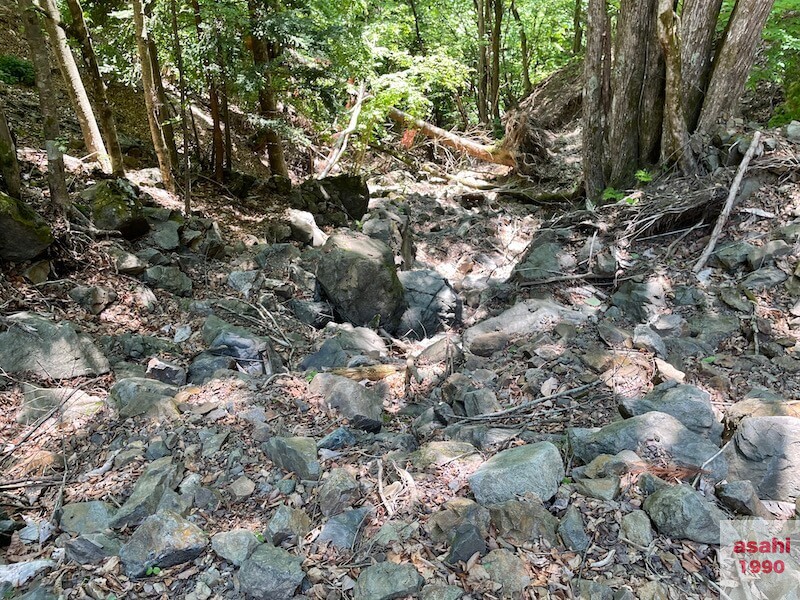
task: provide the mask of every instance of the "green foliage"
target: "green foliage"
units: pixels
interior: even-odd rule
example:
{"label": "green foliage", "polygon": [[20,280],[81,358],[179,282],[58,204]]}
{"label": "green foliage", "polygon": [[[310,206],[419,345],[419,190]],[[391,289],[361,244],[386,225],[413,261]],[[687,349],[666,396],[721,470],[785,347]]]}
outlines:
{"label": "green foliage", "polygon": [[31,86],[35,85],[35,71],[33,65],[29,62],[15,56],[7,55],[0,55],[0,81],[9,84],[22,84],[27,86]]}
{"label": "green foliage", "polygon": [[146,572],[146,576],[156,576],[160,574],[161,573],[161,569],[157,566],[152,566],[147,568]]}
{"label": "green foliage", "polygon": [[256,532],[254,535],[258,542],[262,544],[266,542],[266,539],[262,532]]}
{"label": "green foliage", "polygon": [[654,178],[653,174],[648,171],[649,170],[641,169],[635,172],[635,178],[640,184],[644,184],[652,182]]}
{"label": "green foliage", "polygon": [[625,192],[616,189],[611,187],[609,187],[603,190],[602,196],[602,200],[607,201],[618,201],[622,200],[626,196]]}

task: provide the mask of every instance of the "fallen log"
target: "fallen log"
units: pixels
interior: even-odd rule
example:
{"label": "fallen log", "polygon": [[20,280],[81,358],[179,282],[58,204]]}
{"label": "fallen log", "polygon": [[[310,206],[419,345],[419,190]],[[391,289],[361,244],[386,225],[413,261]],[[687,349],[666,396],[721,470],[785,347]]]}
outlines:
{"label": "fallen log", "polygon": [[512,153],[501,144],[493,145],[484,145],[435,126],[427,122],[417,119],[410,115],[391,106],[388,113],[389,118],[403,126],[417,129],[426,136],[436,140],[446,146],[484,161],[512,167],[517,166]]}

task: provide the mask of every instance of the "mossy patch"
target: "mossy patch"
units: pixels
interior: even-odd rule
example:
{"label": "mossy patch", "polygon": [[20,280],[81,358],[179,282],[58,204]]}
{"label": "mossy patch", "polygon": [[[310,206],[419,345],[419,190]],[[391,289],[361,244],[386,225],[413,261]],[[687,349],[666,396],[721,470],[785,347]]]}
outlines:
{"label": "mossy patch", "polygon": [[3,234],[0,238],[0,259],[15,261],[24,261],[34,258],[47,248],[53,241],[51,229],[44,220],[32,208],[0,191],[0,230]]}

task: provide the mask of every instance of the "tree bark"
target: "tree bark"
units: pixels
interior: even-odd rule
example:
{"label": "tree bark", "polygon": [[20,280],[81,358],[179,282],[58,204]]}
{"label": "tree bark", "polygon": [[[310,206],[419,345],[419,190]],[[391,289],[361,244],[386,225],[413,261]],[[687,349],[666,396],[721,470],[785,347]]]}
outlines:
{"label": "tree bark", "polygon": [[488,82],[487,78],[488,64],[486,32],[485,7],[488,0],[473,0],[477,18],[477,41],[478,45],[477,70],[477,107],[479,122],[484,124],[488,122]]}
{"label": "tree bark", "polygon": [[611,58],[605,51],[610,33],[608,23],[606,0],[589,0],[587,15],[587,42],[584,71],[582,151],[583,169],[587,198],[593,202],[599,201],[606,186],[604,172],[605,140],[604,119],[606,102],[605,95],[607,87],[604,83],[607,73],[605,65]]}
{"label": "tree bark", "polygon": [[682,94],[686,121],[689,132],[693,132],[697,125],[711,69],[713,56],[712,51],[716,26],[723,0],[684,0],[680,24],[681,52]]}
{"label": "tree bark", "polygon": [[224,125],[225,168],[230,172],[232,169],[232,154],[233,150],[232,146],[231,123],[229,109],[229,89],[227,68],[225,58],[219,37],[217,37],[217,58],[221,73],[221,112]]}
{"label": "tree bark", "polygon": [[523,95],[528,96],[532,90],[532,84],[530,78],[530,59],[527,36],[524,25],[521,19],[514,0],[511,0],[510,8],[512,15],[518,26],[519,30],[522,67],[523,87]]}
{"label": "tree bark", "polygon": [[393,107],[389,109],[388,116],[398,124],[417,129],[426,136],[436,139],[442,144],[487,162],[515,167],[516,163],[508,150],[499,146],[487,146],[459,136],[416,118]]}
{"label": "tree bark", "polygon": [[145,21],[141,0],[132,0],[133,16],[136,33],[137,48],[139,54],[146,109],[151,136],[158,161],[163,183],[167,190],[174,191],[174,183],[172,173],[173,166],[162,128],[158,108],[158,102],[154,79],[153,68],[148,41],[149,35],[145,27]]}
{"label": "tree bark", "polygon": [[47,176],[51,199],[54,206],[62,210],[70,203],[65,181],[63,156],[57,142],[60,135],[55,89],[52,83],[50,60],[48,56],[46,39],[42,31],[39,15],[31,0],[19,0],[19,6],[30,51],[30,56],[36,72],[36,83],[43,123],[43,130],[48,158],[48,171]]}
{"label": "tree bark", "polygon": [[90,35],[83,16],[83,10],[78,0],[67,0],[72,20],[75,36],[80,45],[83,58],[94,95],[94,102],[97,113],[99,126],[104,139],[111,163],[111,173],[116,176],[124,176],[124,164],[115,121],[94,50]]}
{"label": "tree bark", "polygon": [[183,169],[184,183],[183,193],[184,199],[184,214],[187,219],[191,213],[191,175],[189,167],[189,139],[188,122],[186,113],[187,99],[182,47],[180,41],[178,22],[176,0],[170,0],[171,26],[173,38],[173,50],[175,55],[179,78],[180,98],[180,112],[182,128]]}
{"label": "tree bark", "polygon": [[645,66],[644,76],[642,84],[638,121],[639,149],[639,163],[656,164],[660,157],[662,134],[662,127],[664,120],[665,77],[665,67],[664,54],[659,40],[658,29],[656,22],[658,15],[658,0],[652,3],[653,11],[647,22],[646,50],[644,54]]}
{"label": "tree bark", "polygon": [[17,199],[21,199],[21,183],[20,170],[16,150],[16,146],[12,135],[8,125],[2,102],[0,100],[0,175],[2,175],[9,196]]}
{"label": "tree bark", "polygon": [[698,130],[707,131],[718,121],[732,116],[743,92],[749,73],[754,61],[757,46],[761,38],[761,34],[775,0],[738,0],[726,28],[724,39],[714,62],[712,73],[699,121]]}
{"label": "tree bark", "polygon": [[661,155],[664,162],[677,164],[683,175],[696,174],[697,168],[689,143],[689,137],[682,100],[682,89],[681,41],[679,37],[677,18],[673,9],[673,0],[659,0],[657,24],[659,40],[663,50],[666,66],[666,88],[663,134]]}
{"label": "tree bark", "polygon": [[502,31],[503,5],[503,0],[491,0],[493,10],[491,48],[492,56],[490,97],[492,116],[496,121],[500,120],[500,63]]}
{"label": "tree bark", "polygon": [[65,83],[66,90],[76,114],[87,150],[100,164],[103,171],[110,173],[112,169],[110,158],[107,152],[90,102],[82,81],[73,55],[68,43],[66,35],[60,24],[60,14],[54,0],[41,0],[46,13],[45,26],[49,36],[53,52]]}
{"label": "tree bark", "polygon": [[572,54],[576,55],[580,53],[582,47],[583,35],[583,28],[581,23],[582,15],[582,0],[575,0],[575,4],[573,14],[573,33]]}
{"label": "tree bark", "polygon": [[615,58],[612,76],[612,93],[611,116],[609,127],[609,147],[615,150],[610,155],[610,175],[609,184],[616,188],[623,188],[629,184],[639,164],[639,129],[637,121],[645,72],[645,61],[642,59],[647,49],[649,23],[653,15],[653,0],[621,0],[617,24]]}
{"label": "tree bark", "polygon": [[421,53],[424,51],[424,43],[421,35],[420,22],[420,16],[419,18],[416,2],[416,0],[408,0],[411,11],[414,19],[415,33],[417,51]]}
{"label": "tree bark", "polygon": [[[272,77],[268,70],[271,58],[266,40],[255,34],[258,16],[258,12],[255,0],[249,0],[250,17],[252,34],[252,52],[255,65],[262,77],[262,85],[259,91],[259,107],[261,116],[268,120],[274,120],[278,118],[278,114],[276,94],[273,86]],[[285,159],[282,142],[277,132],[271,127],[267,127],[264,133],[270,168],[273,175],[279,175],[283,177],[289,177],[288,169]]]}

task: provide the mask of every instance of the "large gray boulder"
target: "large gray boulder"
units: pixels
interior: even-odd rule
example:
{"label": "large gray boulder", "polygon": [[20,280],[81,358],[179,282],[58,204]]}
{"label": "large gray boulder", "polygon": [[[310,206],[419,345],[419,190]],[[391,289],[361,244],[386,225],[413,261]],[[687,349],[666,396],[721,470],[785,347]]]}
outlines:
{"label": "large gray boulder", "polygon": [[325,368],[346,367],[351,359],[357,356],[365,356],[372,359],[376,359],[388,356],[388,349],[384,341],[377,333],[365,327],[354,327],[348,323],[341,324],[329,323],[322,332],[329,336],[316,352],[306,357],[300,364],[300,368],[304,370],[321,370]]}
{"label": "large gray boulder", "polygon": [[51,230],[43,218],[21,201],[13,198],[4,193],[0,192],[0,248],[0,260],[6,260],[20,262],[33,259],[44,251],[53,241]]}
{"label": "large gray boulder", "polygon": [[335,409],[350,420],[352,426],[369,432],[376,433],[382,428],[383,403],[380,397],[357,382],[344,377],[326,373],[318,373],[309,385],[309,391],[324,397],[326,404]]}
{"label": "large gray boulder", "polygon": [[138,199],[138,194],[130,182],[124,179],[103,180],[85,189],[81,194],[81,199],[88,205],[93,221],[98,229],[120,231],[125,239],[134,239],[148,232],[150,226],[142,213],[142,209]]}
{"label": "large gray boulder", "polygon": [[696,387],[689,385],[676,385],[673,381],[656,386],[649,394],[641,398],[629,398],[621,397],[619,407],[620,413],[625,417],[630,417],[656,411],[672,415],[688,429],[718,444],[724,427],[718,420],[712,408],[710,394]]}
{"label": "large gray boulder", "polygon": [[168,490],[173,489],[178,482],[182,473],[182,466],[174,463],[171,457],[167,456],[153,461],[145,470],[139,478],[127,500],[109,523],[110,528],[119,528],[136,525],[155,512],[164,493]]}
{"label": "large gray boulder", "polygon": [[676,538],[684,538],[706,544],[718,544],[720,537],[720,521],[727,519],[725,514],[713,504],[709,502],[698,492],[688,485],[678,485],[670,487],[666,487],[650,495],[645,501],[643,507],[661,534]]}
{"label": "large gray boulder", "polygon": [[730,445],[726,449],[724,453],[729,463],[729,480],[748,480],[753,483],[759,498],[778,501],[794,501],[800,494],[800,419],[790,416],[771,416],[767,417],[748,417],[741,421]]}
{"label": "large gray boulder", "polygon": [[565,475],[563,460],[557,448],[551,442],[540,442],[510,449],[500,452],[485,463],[469,477],[469,485],[477,501],[483,505],[501,503],[527,493],[534,493],[543,501],[547,501],[554,496]]}
{"label": "large gray boulder", "polygon": [[185,563],[198,557],[205,549],[208,543],[208,538],[200,528],[171,511],[164,511],[147,518],[137,529],[126,544],[120,549],[120,559],[129,577],[140,577],[146,574],[148,568],[157,566],[163,568]]}
{"label": "large gray boulder", "polygon": [[[43,388],[25,383],[22,386],[24,401],[16,418],[19,423],[29,424],[47,416],[56,414],[63,422],[68,423],[81,419],[85,419],[100,411],[106,404],[100,397],[92,396],[83,391],[76,388],[63,387],[53,388]],[[58,412],[54,411],[58,406]]]}
{"label": "large gray boulder", "polygon": [[398,275],[405,291],[405,297],[408,307],[402,317],[398,331],[398,335],[407,335],[420,339],[431,337],[440,330],[460,322],[462,314],[462,302],[447,280],[433,270],[401,271]]}
{"label": "large gray boulder", "polygon": [[[614,455],[624,450],[636,451],[651,444],[655,443],[679,465],[699,467],[718,453],[719,448],[705,438],[689,430],[674,417],[665,413],[653,411],[611,424],[599,429],[572,428],[567,431],[568,440],[575,457],[582,462],[587,464],[602,453]],[[721,454],[704,467],[715,481],[719,481],[725,477],[728,469],[727,461]]]}
{"label": "large gray boulder", "polygon": [[268,440],[265,447],[267,453],[272,461],[279,467],[289,472],[294,472],[301,480],[318,480],[320,473],[320,465],[317,455],[317,447],[314,439],[306,437],[273,437]]}
{"label": "large gray boulder", "polygon": [[153,379],[134,377],[118,380],[111,389],[109,393],[109,401],[123,418],[142,416],[169,418],[174,418],[178,416],[178,410],[173,399],[178,392],[179,388]]}
{"label": "large gray boulder", "polygon": [[519,302],[514,306],[497,316],[486,320],[466,330],[462,337],[464,348],[471,351],[472,345],[480,345],[482,340],[489,336],[501,334],[509,338],[527,336],[538,333],[551,331],[561,323],[580,325],[586,321],[587,317],[581,313],[567,308],[549,300],[532,299]]}
{"label": "large gray boulder", "polygon": [[381,326],[391,333],[397,330],[401,316],[407,307],[403,287],[397,274],[392,253],[385,244],[360,233],[347,230],[339,230],[331,236],[322,248],[316,276],[321,286],[336,311],[341,317],[355,325],[368,325],[378,319]]}
{"label": "large gray boulder", "polygon": [[301,566],[303,559],[292,555],[285,550],[266,544],[262,544],[253,551],[249,558],[245,560],[239,573],[239,581],[243,592],[249,596],[262,600],[288,600],[294,597],[296,591],[305,576]]}
{"label": "large gray boulder", "polygon": [[389,562],[383,562],[370,566],[362,571],[356,583],[353,596],[355,600],[390,600],[416,594],[422,586],[424,581],[413,565],[409,564],[397,564]]}
{"label": "large gray boulder", "polygon": [[43,316],[27,312],[13,314],[7,318],[9,329],[0,334],[0,368],[9,373],[29,371],[39,376],[54,379],[66,379],[78,377],[100,375],[110,372],[109,362],[87,335],[77,332],[73,324],[67,321],[56,323]]}

